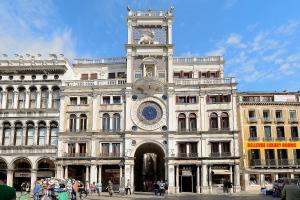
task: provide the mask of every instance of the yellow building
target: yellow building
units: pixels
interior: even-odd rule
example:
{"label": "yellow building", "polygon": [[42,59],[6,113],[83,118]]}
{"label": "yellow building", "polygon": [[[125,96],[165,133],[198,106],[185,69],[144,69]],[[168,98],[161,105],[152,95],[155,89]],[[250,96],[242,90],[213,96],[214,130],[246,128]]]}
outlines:
{"label": "yellow building", "polygon": [[287,177],[288,178],[300,178],[300,141],[299,137],[300,101],[299,97],[300,93],[284,92],[243,92],[239,94],[238,112],[240,135],[241,174],[241,182],[243,189],[248,190],[263,187],[271,187],[273,182],[279,178]]}

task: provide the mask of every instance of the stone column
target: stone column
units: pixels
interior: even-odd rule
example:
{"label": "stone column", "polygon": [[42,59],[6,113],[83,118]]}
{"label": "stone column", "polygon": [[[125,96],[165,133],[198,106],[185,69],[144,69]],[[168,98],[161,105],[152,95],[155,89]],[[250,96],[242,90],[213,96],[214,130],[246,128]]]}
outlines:
{"label": "stone column", "polygon": [[68,177],[68,165],[65,166],[64,174],[64,178],[67,179]]}
{"label": "stone column", "polygon": [[278,173],[275,173],[275,180],[278,180]]}
{"label": "stone column", "polygon": [[294,179],[294,173],[291,173],[290,176],[291,179]]}
{"label": "stone column", "polygon": [[262,173],[260,175],[260,185],[261,187],[265,187],[265,175],[266,174]]}
{"label": "stone column", "polygon": [[49,89],[48,104],[48,109],[51,109],[52,107],[52,90],[50,90],[50,87],[48,87]]}
{"label": "stone column", "polygon": [[212,192],[212,169],[211,165],[209,166],[208,167],[208,177],[209,179],[208,184],[210,192],[211,194]]}
{"label": "stone column", "polygon": [[247,191],[250,185],[249,182],[250,178],[249,180],[249,174],[245,172],[244,173],[244,182],[245,188],[243,188]]}
{"label": "stone column", "polygon": [[7,169],[7,185],[11,187],[13,186],[13,170],[11,169]]}
{"label": "stone column", "polygon": [[95,182],[96,184],[97,180],[97,173],[98,169],[97,171],[97,166],[93,164],[92,166],[91,164],[91,172],[89,173],[91,173],[90,177],[91,183]]}
{"label": "stone column", "polygon": [[63,174],[62,170],[63,172],[63,167],[61,165],[57,165],[56,170],[56,176],[54,176],[60,179],[64,178],[63,177],[62,172]]}
{"label": "stone column", "polygon": [[88,181],[89,183],[89,166],[86,166],[86,179],[85,177],[87,183]]}
{"label": "stone column", "polygon": [[102,183],[102,165],[99,165],[99,168],[98,173],[99,171],[98,178],[98,182],[101,183]]}
{"label": "stone column", "polygon": [[119,181],[119,187],[121,187],[121,185],[123,174],[123,168],[121,165],[119,169],[121,170],[119,170],[120,174]]}
{"label": "stone column", "polygon": [[205,163],[203,166],[202,164],[201,175],[201,193],[207,194],[209,190],[208,189],[208,171],[207,166]]}
{"label": "stone column", "polygon": [[134,190],[134,165],[131,165],[131,189],[133,193]]}
{"label": "stone column", "polygon": [[31,190],[33,190],[35,183],[35,182],[37,178],[37,169],[31,169]]}
{"label": "stone column", "polygon": [[229,165],[230,177],[230,182],[233,183],[233,176],[232,169],[232,165]]}
{"label": "stone column", "polygon": [[197,176],[196,177],[197,181],[196,190],[199,195],[200,191],[200,167],[201,166],[197,165]]}
{"label": "stone column", "polygon": [[168,164],[168,177],[169,189],[169,193],[171,194],[175,193],[174,177],[175,173],[174,175],[175,171],[174,173],[174,165],[172,164]]}
{"label": "stone column", "polygon": [[240,167],[239,165],[235,165],[234,168],[234,178],[235,188],[235,192],[240,192],[241,188],[240,183]]}
{"label": "stone column", "polygon": [[176,193],[179,193],[180,191],[179,178],[179,165],[177,165],[176,168]]}

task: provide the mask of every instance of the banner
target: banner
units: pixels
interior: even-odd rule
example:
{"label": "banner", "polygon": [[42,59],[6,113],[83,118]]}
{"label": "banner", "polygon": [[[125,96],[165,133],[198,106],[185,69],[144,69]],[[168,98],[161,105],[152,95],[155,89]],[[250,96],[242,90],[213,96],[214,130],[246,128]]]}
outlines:
{"label": "banner", "polygon": [[244,144],[244,148],[247,149],[300,149],[300,142],[245,142]]}

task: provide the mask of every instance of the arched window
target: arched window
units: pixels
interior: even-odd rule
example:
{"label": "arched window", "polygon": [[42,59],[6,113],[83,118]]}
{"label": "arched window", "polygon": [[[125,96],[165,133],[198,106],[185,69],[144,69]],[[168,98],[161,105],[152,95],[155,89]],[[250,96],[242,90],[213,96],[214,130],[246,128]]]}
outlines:
{"label": "arched window", "polygon": [[37,91],[36,87],[31,87],[30,90],[30,98],[29,107],[32,108],[36,108],[37,104]]}
{"label": "arched window", "polygon": [[10,145],[11,143],[11,124],[8,122],[4,122],[3,125],[3,132],[2,145],[5,146]]}
{"label": "arched window", "polygon": [[59,131],[57,122],[51,122],[50,127],[50,145],[55,145],[55,147],[58,143],[58,133]]}
{"label": "arched window", "polygon": [[35,129],[34,124],[33,122],[29,122],[27,123],[26,138],[26,145],[34,145],[34,141]]}
{"label": "arched window", "polygon": [[10,87],[11,88],[7,88],[7,101],[6,108],[11,109],[13,108],[14,100],[14,89]]}
{"label": "arched window", "polygon": [[119,113],[115,113],[113,116],[113,130],[115,131],[119,131],[120,129],[120,114]]}
{"label": "arched window", "polygon": [[47,130],[46,123],[44,122],[39,122],[38,127],[38,145],[45,145],[46,143],[46,138]]}
{"label": "arched window", "polygon": [[196,131],[197,129],[197,125],[196,114],[193,113],[189,115],[189,130],[192,131]]}
{"label": "arched window", "polygon": [[106,131],[110,130],[110,117],[108,113],[104,113],[103,115],[102,122],[102,128],[105,132]]}
{"label": "arched window", "polygon": [[16,124],[15,122],[15,130],[14,141],[14,145],[18,146],[21,145],[22,145],[23,137],[23,127],[21,122],[17,122]]}
{"label": "arched window", "polygon": [[57,109],[59,109],[60,105],[60,89],[58,87],[54,87],[56,88],[53,88],[52,97],[52,108]]}
{"label": "arched window", "polygon": [[85,114],[81,114],[80,117],[80,131],[84,131],[84,133],[87,129],[87,116]]}
{"label": "arched window", "polygon": [[215,113],[211,113],[210,118],[210,129],[218,129],[218,115]]}
{"label": "arched window", "polygon": [[69,120],[69,128],[70,132],[76,132],[76,124],[77,118],[75,114],[71,114]]}
{"label": "arched window", "polygon": [[181,131],[186,131],[186,115],[182,113],[180,113],[178,117],[178,130]]}
{"label": "arched window", "polygon": [[229,118],[228,113],[224,112],[221,114],[221,128],[224,129],[229,129]]}
{"label": "arched window", "polygon": [[25,88],[19,88],[18,104],[18,109],[22,109],[25,108],[26,93],[26,92]]}
{"label": "arched window", "polygon": [[3,90],[4,89],[0,88],[0,108],[2,108],[2,104],[3,96]]}
{"label": "arched window", "polygon": [[48,108],[48,103],[49,91],[47,87],[43,87],[41,90],[41,108]]}

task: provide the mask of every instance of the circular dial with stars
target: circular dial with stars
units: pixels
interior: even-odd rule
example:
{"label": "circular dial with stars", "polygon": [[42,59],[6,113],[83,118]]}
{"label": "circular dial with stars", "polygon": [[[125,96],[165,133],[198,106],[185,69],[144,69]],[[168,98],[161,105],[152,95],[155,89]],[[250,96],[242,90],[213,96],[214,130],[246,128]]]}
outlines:
{"label": "circular dial with stars", "polygon": [[138,116],[139,120],[143,122],[145,124],[151,125],[156,123],[161,119],[162,115],[162,110],[159,105],[154,102],[145,102],[141,104],[138,109]]}

